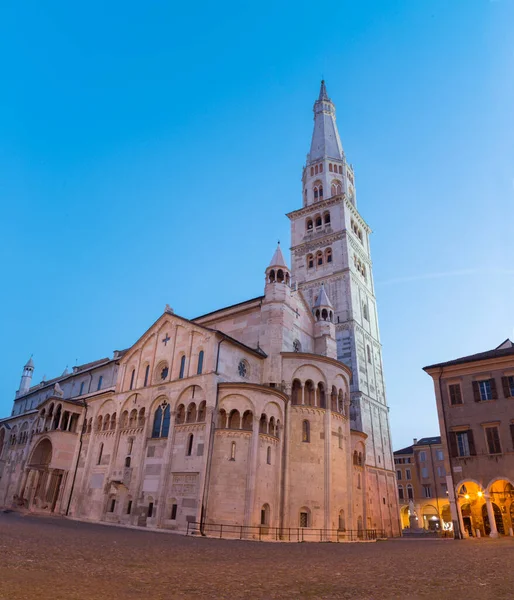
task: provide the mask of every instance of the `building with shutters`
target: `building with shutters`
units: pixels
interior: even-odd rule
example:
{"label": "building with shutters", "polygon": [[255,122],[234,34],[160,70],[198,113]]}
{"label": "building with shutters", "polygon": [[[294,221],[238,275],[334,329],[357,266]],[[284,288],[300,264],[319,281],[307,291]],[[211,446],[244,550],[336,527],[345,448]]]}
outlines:
{"label": "building with shutters", "polygon": [[356,209],[354,170],[345,160],[335,122],[335,110],[323,82],[314,107],[314,129],[309,156],[303,170],[302,208],[289,214],[292,233],[292,270],[288,266],[279,245],[265,271],[264,295],[189,320],[178,315],[169,307],[129,348],[82,371],[31,387],[34,362],[26,364],[12,416],[0,421],[0,502],[87,519],[184,531],[190,523],[234,525],[260,528],[259,536],[274,528],[299,528],[343,532],[351,530],[361,537],[371,528],[393,536],[400,533],[397,492],[383,376],[369,244],[369,229]]}
{"label": "building with shutters", "polygon": [[448,479],[448,493],[455,528],[463,537],[481,535],[511,535],[514,524],[514,345],[508,338],[495,349],[453,360],[428,366],[423,369],[433,378]]}
{"label": "building with shutters", "polygon": [[440,436],[414,439],[412,445],[393,452],[397,479],[402,529],[423,529],[427,531],[444,531],[450,528],[452,523],[447,491],[445,458]]}

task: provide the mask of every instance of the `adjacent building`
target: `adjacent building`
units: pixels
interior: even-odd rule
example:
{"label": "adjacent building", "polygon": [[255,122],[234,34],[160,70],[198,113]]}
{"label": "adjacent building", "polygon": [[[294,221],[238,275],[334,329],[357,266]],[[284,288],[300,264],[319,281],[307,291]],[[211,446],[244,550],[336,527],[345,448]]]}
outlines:
{"label": "adjacent building", "polygon": [[34,362],[26,364],[12,416],[0,422],[0,501],[96,521],[183,530],[191,523],[255,526],[264,536],[270,528],[315,528],[333,532],[381,530],[388,535],[399,535],[398,500],[383,376],[369,244],[369,229],[356,209],[354,169],[346,162],[335,121],[335,109],[323,83],[314,108],[314,134],[303,172],[302,208],[289,214],[292,234],[292,270],[288,266],[279,245],[265,271],[264,295],[189,320],[167,308],[130,348],[56,379],[30,388]]}
{"label": "adjacent building", "polygon": [[446,459],[445,466],[448,476],[448,491],[454,524],[458,535],[466,536],[487,535],[493,536],[512,534],[514,522],[514,345],[508,338],[495,349],[453,360],[428,366],[423,369],[433,378],[443,447]]}
{"label": "adjacent building", "polygon": [[397,480],[402,529],[424,529],[428,531],[443,531],[451,528],[452,523],[447,491],[445,458],[440,436],[423,438],[419,440],[415,439],[412,445],[394,452],[394,458]]}

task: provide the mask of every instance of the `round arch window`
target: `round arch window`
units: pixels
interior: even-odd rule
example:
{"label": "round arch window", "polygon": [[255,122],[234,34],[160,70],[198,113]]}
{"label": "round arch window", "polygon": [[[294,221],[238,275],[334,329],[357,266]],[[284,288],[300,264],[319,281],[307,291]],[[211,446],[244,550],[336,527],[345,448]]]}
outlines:
{"label": "round arch window", "polygon": [[241,360],[238,365],[238,372],[241,377],[246,378],[248,375],[248,364],[245,360]]}

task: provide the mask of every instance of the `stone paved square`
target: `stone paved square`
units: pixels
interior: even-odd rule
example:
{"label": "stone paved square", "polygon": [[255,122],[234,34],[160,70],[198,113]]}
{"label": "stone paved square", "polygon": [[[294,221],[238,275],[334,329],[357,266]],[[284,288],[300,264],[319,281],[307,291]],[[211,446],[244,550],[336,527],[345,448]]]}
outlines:
{"label": "stone paved square", "polygon": [[238,598],[263,599],[282,598],[425,599],[480,600],[512,598],[514,547],[513,538],[469,540],[396,540],[373,543],[336,544],[302,543],[262,543],[249,541],[205,539],[85,523],[54,517],[42,517],[12,513],[0,513],[0,598],[12,600],[32,599],[95,600],[127,599]]}

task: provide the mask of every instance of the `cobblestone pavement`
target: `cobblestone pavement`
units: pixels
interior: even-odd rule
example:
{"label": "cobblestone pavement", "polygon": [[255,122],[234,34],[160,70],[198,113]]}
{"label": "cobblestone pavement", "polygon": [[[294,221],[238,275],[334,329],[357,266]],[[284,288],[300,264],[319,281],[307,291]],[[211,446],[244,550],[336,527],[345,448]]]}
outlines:
{"label": "cobblestone pavement", "polygon": [[514,540],[510,538],[457,541],[449,540],[396,540],[373,543],[336,544],[302,543],[268,543],[194,538],[85,523],[53,517],[0,513],[0,599],[12,600],[27,599],[137,599],[226,598],[264,599],[283,598],[424,599],[481,600],[514,598]]}

